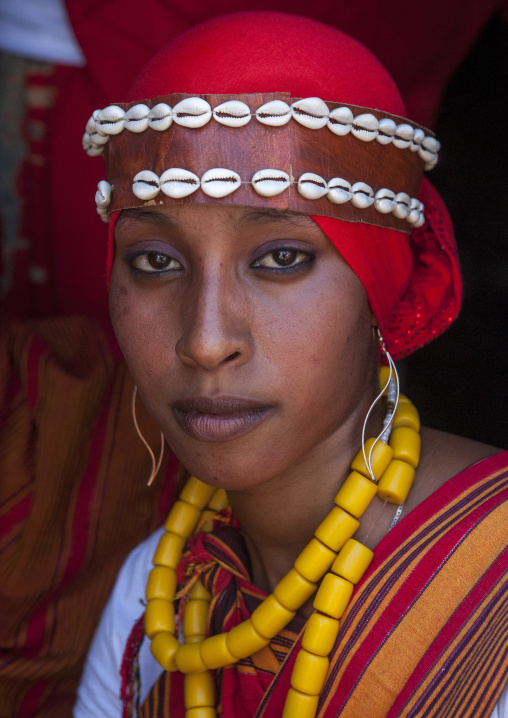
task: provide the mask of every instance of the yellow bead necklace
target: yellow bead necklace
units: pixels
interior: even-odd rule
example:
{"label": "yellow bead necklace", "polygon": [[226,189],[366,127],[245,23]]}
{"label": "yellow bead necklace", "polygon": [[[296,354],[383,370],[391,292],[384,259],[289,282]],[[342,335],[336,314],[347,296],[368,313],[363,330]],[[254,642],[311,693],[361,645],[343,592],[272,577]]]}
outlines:
{"label": "yellow bead necklace", "polygon": [[315,611],[308,620],[294,667],[282,718],[314,718],[329,668],[328,656],[338,635],[339,621],[349,602],[355,585],[363,576],[373,558],[373,551],[352,538],[358,527],[360,518],[376,494],[385,502],[403,504],[409,492],[420,457],[419,419],[417,410],[405,396],[400,395],[399,404],[390,422],[392,427],[389,444],[370,438],[352,461],[350,473],[334,498],[334,506],[316,530],[313,538],[297,558],[292,568],[249,618],[227,632],[205,638],[209,604],[212,597],[199,580],[191,587],[183,612],[183,646],[176,637],[174,601],[177,587],[176,572],[186,541],[196,529],[212,530],[211,517],[228,505],[226,493],[205,484],[191,476],[166,520],[165,529],[155,553],[146,591],[145,633],[151,641],[151,652],[165,670],[185,673],[184,695],[187,718],[216,718],[215,684],[209,671],[232,664],[259,651],[289,623],[299,608],[317,591],[313,605]]}

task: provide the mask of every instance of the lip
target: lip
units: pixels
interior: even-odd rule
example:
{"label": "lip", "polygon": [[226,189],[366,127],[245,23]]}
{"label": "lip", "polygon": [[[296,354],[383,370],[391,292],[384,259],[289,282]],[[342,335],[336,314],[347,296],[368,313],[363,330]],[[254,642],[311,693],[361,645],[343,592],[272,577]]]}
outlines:
{"label": "lip", "polygon": [[174,417],[182,430],[192,437],[200,441],[211,442],[220,442],[232,440],[245,434],[259,424],[269,414],[273,407],[265,405],[255,401],[234,397],[207,397],[201,396],[175,402],[171,406]]}

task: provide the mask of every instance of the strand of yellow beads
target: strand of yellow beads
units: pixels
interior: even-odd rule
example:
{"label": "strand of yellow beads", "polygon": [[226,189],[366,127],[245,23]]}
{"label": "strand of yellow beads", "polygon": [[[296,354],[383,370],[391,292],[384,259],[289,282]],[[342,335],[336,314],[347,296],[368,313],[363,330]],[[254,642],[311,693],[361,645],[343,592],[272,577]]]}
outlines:
{"label": "strand of yellow beads", "polygon": [[[313,604],[315,611],[308,621],[292,675],[283,718],[314,718],[329,666],[328,656],[337,637],[340,619],[347,607],[355,585],[365,573],[373,557],[373,552],[352,538],[359,525],[359,520],[375,495],[392,503],[403,503],[410,489],[420,452],[419,421],[417,410],[403,394],[394,416],[389,444],[369,439],[353,460],[350,473],[335,497],[334,506],[316,530],[314,536],[295,561],[294,566],[249,618],[228,632],[205,638],[210,595],[199,581],[191,589],[183,614],[184,645],[180,644],[175,635],[175,615],[173,603],[176,592],[176,570],[186,541],[198,526],[200,530],[211,528],[211,516],[228,505],[226,493],[204,484],[195,477],[190,478],[172,509],[165,524],[165,531],[156,550],[146,592],[145,632],[151,641],[151,651],[164,670],[185,672],[185,701],[187,718],[212,718],[216,717],[214,683],[209,671],[231,664],[260,650],[289,623],[299,608],[317,591]],[[365,455],[370,456],[370,471],[365,462]]]}

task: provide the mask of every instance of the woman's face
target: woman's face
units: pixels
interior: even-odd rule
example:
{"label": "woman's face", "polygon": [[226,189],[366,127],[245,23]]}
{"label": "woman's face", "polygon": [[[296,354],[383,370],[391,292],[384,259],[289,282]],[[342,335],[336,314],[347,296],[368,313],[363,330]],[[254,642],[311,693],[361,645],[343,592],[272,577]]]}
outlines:
{"label": "woman's face", "polygon": [[115,228],[116,246],[110,293],[111,316],[117,337],[145,404],[185,467],[204,481],[227,488],[250,487],[296,471],[320,469],[348,440],[358,449],[358,429],[370,403],[375,381],[376,349],[372,331],[372,318],[365,291],[357,278],[322,231],[309,217],[288,212],[228,206],[189,205],[151,207],[122,213]]}

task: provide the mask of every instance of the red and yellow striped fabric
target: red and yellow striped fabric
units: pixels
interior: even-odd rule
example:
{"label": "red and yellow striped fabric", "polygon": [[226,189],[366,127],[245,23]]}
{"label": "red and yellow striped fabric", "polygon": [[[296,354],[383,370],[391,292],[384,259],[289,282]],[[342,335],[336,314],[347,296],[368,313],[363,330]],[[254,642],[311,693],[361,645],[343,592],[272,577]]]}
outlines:
{"label": "red and yellow striped fabric", "polygon": [[[6,322],[1,325],[0,378],[0,523],[0,718],[70,718],[82,665],[97,622],[120,567],[128,552],[162,522],[172,499],[172,482],[159,479],[150,490],[145,485],[151,466],[145,449],[135,434],[129,409],[133,386],[125,365],[100,330],[86,319],[43,320],[24,325]],[[154,447],[158,445],[158,432],[139,404],[142,427]],[[175,470],[175,459],[168,462],[167,474]]]}
{"label": "red and yellow striped fabric", "polygon": [[[374,563],[358,586],[342,622],[341,631],[331,656],[331,666],[318,709],[318,717],[424,718],[489,718],[508,677],[508,455],[507,451],[476,464],[450,480],[397,525],[376,548]],[[281,715],[304,623],[301,618],[266,648],[240,664],[216,673],[221,693],[219,716],[240,718],[273,718]],[[239,561],[245,562],[245,553],[235,537],[235,558],[230,560],[235,569],[225,592],[228,598],[218,601],[210,622],[213,633],[223,617],[227,626],[244,618],[264,594],[237,577]],[[141,714],[143,718],[184,718],[182,676],[163,674],[145,702]],[[219,550],[214,560],[227,564],[227,552],[220,547],[226,527],[216,530]],[[238,607],[236,621],[232,617],[233,604]]]}

